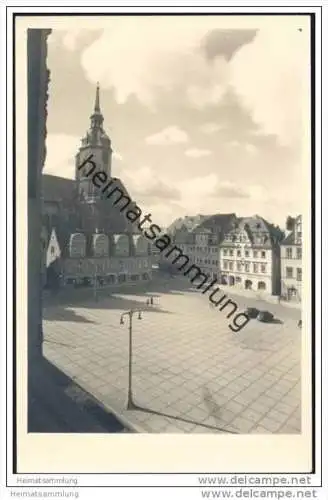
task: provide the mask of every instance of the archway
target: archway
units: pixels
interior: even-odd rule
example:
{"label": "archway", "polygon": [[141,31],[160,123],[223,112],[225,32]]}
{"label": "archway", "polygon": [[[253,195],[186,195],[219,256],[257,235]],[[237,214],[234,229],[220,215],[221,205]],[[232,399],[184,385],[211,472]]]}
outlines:
{"label": "archway", "polygon": [[235,280],[234,276],[229,276],[229,284],[230,286],[234,286],[235,284]]}
{"label": "archway", "polygon": [[247,279],[246,281],[245,279],[245,289],[249,289],[248,290],[252,289],[252,281]]}
{"label": "archway", "polygon": [[226,275],[222,275],[221,278],[221,283],[222,285],[226,285],[228,284],[227,281],[227,277]]}
{"label": "archway", "polygon": [[297,291],[296,290],[293,286],[287,289],[287,299],[288,301],[293,300],[295,300]]}
{"label": "archway", "polygon": [[262,281],[258,282],[258,290],[266,290],[266,283]]}
{"label": "archway", "polygon": [[127,280],[127,275],[123,273],[120,273],[118,276],[118,283],[125,283]]}
{"label": "archway", "polygon": [[109,274],[108,276],[107,274],[106,280],[107,284],[112,285],[116,284],[116,275],[114,274]]}

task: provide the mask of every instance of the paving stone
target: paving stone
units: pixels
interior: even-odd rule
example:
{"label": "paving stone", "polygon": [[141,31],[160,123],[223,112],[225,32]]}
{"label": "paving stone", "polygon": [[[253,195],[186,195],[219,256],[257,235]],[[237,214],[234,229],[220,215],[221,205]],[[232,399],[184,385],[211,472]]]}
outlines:
{"label": "paving stone", "polygon": [[301,429],[297,429],[287,424],[288,425],[283,425],[278,431],[279,434],[299,434],[301,433]]}
{"label": "paving stone", "polygon": [[223,408],[222,409],[218,414],[217,417],[218,422],[219,421],[225,423],[229,423],[233,422],[236,417],[235,413],[227,409]]}
{"label": "paving stone", "polygon": [[267,429],[261,426],[258,426],[254,428],[251,431],[252,434],[272,434],[270,433],[272,432]]}
{"label": "paving stone", "polygon": [[239,416],[232,420],[231,424],[238,429],[239,433],[249,433],[250,431],[254,426],[254,422],[251,421],[247,419],[242,416]]}
{"label": "paving stone", "polygon": [[[226,321],[218,321],[218,315],[209,309],[206,299],[197,292],[184,292],[180,295],[162,293],[160,306],[174,314],[144,312],[144,321],[135,323],[133,350],[133,383],[135,398],[157,410],[176,415],[192,414],[205,422],[216,424],[221,421],[220,412],[228,420],[240,418],[241,430],[255,424],[255,429],[237,431],[251,433],[264,429],[268,432],[283,432],[283,427],[290,431],[300,426],[300,361],[295,353],[300,352],[300,336],[296,337],[297,332],[295,319],[289,319],[295,312],[276,305],[285,321],[280,325],[261,325],[253,322],[238,336],[232,334]],[[84,387],[90,387],[103,403],[120,409],[124,417],[137,424],[136,412],[126,411],[127,384],[128,334],[119,327],[119,318],[121,311],[126,309],[125,301],[131,301],[131,295],[118,294],[113,298],[104,298],[96,310],[93,306],[73,307],[69,309],[82,319],[78,322],[66,321],[62,306],[54,307],[51,314],[59,320],[44,322],[45,336],[55,343],[44,344],[45,355],[65,372],[76,378],[77,383]],[[201,427],[197,423],[179,427],[178,423],[149,413],[139,424],[148,432],[198,432]],[[219,416],[209,416],[209,400],[218,411]],[[244,348],[243,342],[257,346],[259,350]],[[144,296],[135,295],[132,299],[144,303]],[[275,411],[271,420],[268,412],[273,406]],[[210,394],[207,406],[204,397],[206,391]],[[254,421],[257,415],[264,418],[258,424]],[[95,323],[82,323],[83,317]],[[74,349],[59,344],[74,344]],[[226,421],[226,430],[233,425]],[[280,423],[293,414],[286,423]],[[282,428],[271,430],[278,425]],[[218,428],[215,432],[223,432]]]}
{"label": "paving stone", "polygon": [[274,406],[274,408],[269,410],[267,414],[268,417],[272,419],[277,421],[278,423],[283,424],[288,418],[285,413],[279,412]]}
{"label": "paving stone", "polygon": [[245,418],[251,422],[255,422],[254,423],[258,422],[263,418],[263,414],[254,410],[250,407],[248,408],[246,408],[242,413],[243,418]]}
{"label": "paving stone", "polygon": [[273,433],[277,432],[281,426],[281,424],[275,420],[272,419],[267,416],[265,416],[259,423],[260,426],[265,428],[269,431]]}
{"label": "paving stone", "polygon": [[243,411],[245,411],[245,406],[241,404],[240,404],[233,400],[229,400],[224,406],[225,409],[231,411],[235,416]]}

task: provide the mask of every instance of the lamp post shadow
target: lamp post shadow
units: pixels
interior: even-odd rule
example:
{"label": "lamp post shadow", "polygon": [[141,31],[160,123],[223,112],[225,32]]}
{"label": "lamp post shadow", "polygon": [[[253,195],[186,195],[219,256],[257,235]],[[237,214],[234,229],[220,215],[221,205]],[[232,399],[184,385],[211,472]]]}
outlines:
{"label": "lamp post shadow", "polygon": [[[127,406],[127,410],[135,410],[140,408],[134,401],[133,395],[132,380],[133,349],[133,316],[138,313],[138,320],[142,320],[142,313],[145,310],[140,309],[131,309],[121,314],[120,320],[120,324],[124,326],[124,318],[127,317],[128,319],[128,329],[129,333],[128,346],[128,385]],[[154,297],[152,294],[146,301],[147,306],[151,306],[155,305]]]}
{"label": "lamp post shadow", "polygon": [[128,385],[127,408],[129,410],[137,409],[137,405],[134,403],[132,385],[132,372],[133,350],[133,342],[132,344],[133,336],[133,316],[138,313],[138,320],[142,320],[141,310],[136,309],[132,309],[128,311],[121,314],[120,320],[120,324],[124,326],[124,318],[127,317],[128,321],[129,338],[128,340],[129,344],[128,349]]}

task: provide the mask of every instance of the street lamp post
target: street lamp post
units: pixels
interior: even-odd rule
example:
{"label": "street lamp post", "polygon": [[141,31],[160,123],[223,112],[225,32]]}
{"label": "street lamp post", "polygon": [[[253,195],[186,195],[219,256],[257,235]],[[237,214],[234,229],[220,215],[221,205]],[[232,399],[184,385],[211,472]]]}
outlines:
{"label": "street lamp post", "polygon": [[129,338],[128,361],[128,394],[127,409],[134,409],[137,407],[133,400],[132,385],[132,339],[133,315],[138,313],[138,319],[141,320],[142,318],[141,314],[141,310],[130,310],[121,314],[120,323],[122,326],[124,323],[124,317],[128,317],[129,325],[128,323],[129,331]]}
{"label": "street lamp post", "polygon": [[94,300],[96,301],[98,300],[97,289],[97,282],[98,266],[96,261],[94,261],[94,289],[93,287],[94,295]]}

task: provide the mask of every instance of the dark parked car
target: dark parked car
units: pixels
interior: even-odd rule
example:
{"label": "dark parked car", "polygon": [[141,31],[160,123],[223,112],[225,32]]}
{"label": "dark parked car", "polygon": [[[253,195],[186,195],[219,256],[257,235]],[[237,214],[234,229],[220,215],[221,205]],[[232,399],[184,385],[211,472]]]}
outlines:
{"label": "dark parked car", "polygon": [[273,320],[274,316],[273,314],[268,311],[260,311],[257,316],[257,320],[263,322],[270,322]]}
{"label": "dark parked car", "polygon": [[253,319],[257,318],[258,314],[259,314],[259,310],[255,308],[250,307],[246,309],[246,314],[249,318]]}

